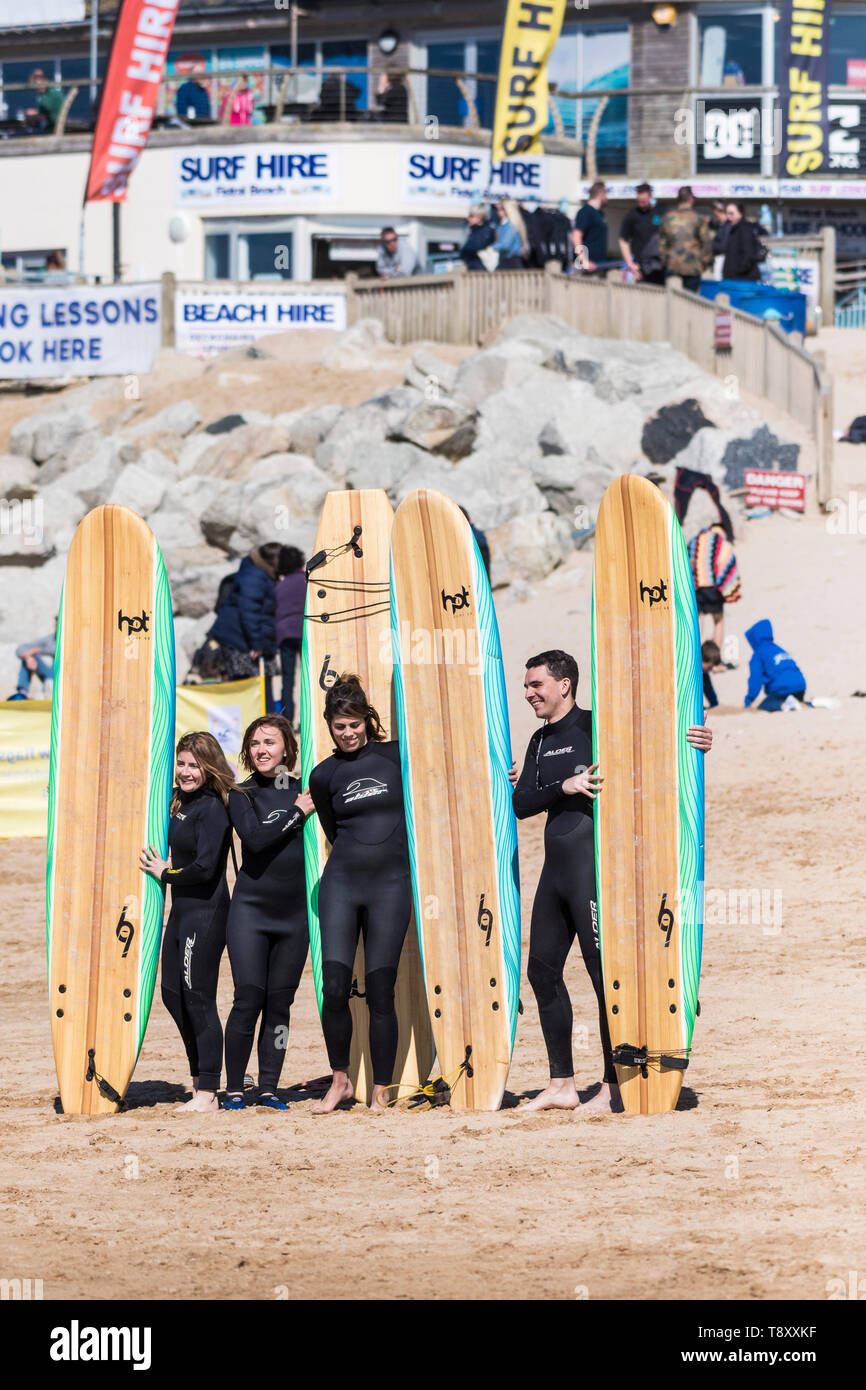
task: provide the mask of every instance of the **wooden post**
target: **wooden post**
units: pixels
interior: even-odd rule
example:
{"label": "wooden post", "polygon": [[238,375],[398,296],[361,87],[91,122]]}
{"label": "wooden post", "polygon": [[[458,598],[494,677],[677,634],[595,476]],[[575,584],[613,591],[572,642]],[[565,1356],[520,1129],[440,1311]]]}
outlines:
{"label": "wooden post", "polygon": [[558,300],[557,295],[558,285],[554,278],[561,273],[561,264],[556,260],[547,260],[544,265],[545,276],[542,288],[543,312],[550,314],[556,314],[558,310]]}
{"label": "wooden post", "polygon": [[836,242],[836,232],[833,226],[825,226],[819,231],[823,243],[820,258],[820,304],[822,311],[822,327],[832,327],[834,322],[835,306]]}
{"label": "wooden post", "polygon": [[470,337],[469,312],[469,289],[468,272],[465,264],[461,263],[451,273],[449,278],[453,286],[454,302],[451,320],[453,336],[452,340],[456,343],[468,343],[474,340]]}
{"label": "wooden post", "polygon": [[344,278],[346,301],[346,326],[349,327],[357,321],[359,312],[358,299],[356,294],[357,276],[355,272],[348,272]]}
{"label": "wooden post", "polygon": [[161,280],[161,339],[163,347],[175,347],[175,302],[176,278],[173,272],[167,271],[162,273]]}
{"label": "wooden post", "polygon": [[666,298],[665,305],[665,340],[672,343],[673,313],[672,309],[673,299],[673,290],[682,288],[682,278],[676,275],[670,275],[666,277],[664,286]]}

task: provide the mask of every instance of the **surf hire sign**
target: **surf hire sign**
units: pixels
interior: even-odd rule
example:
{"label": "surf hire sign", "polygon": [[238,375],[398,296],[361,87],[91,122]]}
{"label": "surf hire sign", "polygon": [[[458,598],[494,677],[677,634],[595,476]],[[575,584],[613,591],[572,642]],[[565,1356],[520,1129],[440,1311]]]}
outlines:
{"label": "surf hire sign", "polygon": [[117,202],[125,200],[129,179],[147,143],[180,0],[122,0],[115,27],[107,70],[102,89],[85,197],[85,201],[106,200]]}
{"label": "surf hire sign", "polygon": [[497,89],[491,160],[497,162],[516,155],[542,152],[541,133],[548,121],[548,96],[547,65],[563,24],[567,0],[509,0],[503,35]]}
{"label": "surf hire sign", "polygon": [[830,137],[827,92],[829,73],[829,49],[831,0],[782,0],[778,60],[780,99],[782,110],[782,136],[779,169],[780,178],[797,178],[830,167]]}

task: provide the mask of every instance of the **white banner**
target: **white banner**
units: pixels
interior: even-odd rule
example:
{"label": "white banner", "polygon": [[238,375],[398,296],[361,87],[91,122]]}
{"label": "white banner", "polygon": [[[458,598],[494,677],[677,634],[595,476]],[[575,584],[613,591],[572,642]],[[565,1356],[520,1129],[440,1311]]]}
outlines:
{"label": "white banner", "polygon": [[290,291],[265,293],[179,288],[175,296],[175,345],[178,350],[199,355],[208,355],[250,343],[267,334],[284,332],[298,328],[317,328],[341,331],[346,328],[346,301],[344,293],[299,293]]}
{"label": "white banner", "polygon": [[319,145],[258,144],[180,148],[175,151],[174,200],[177,206],[214,211],[284,209],[301,200],[330,203],[341,199],[343,147],[338,145]]}
{"label": "white banner", "polygon": [[161,293],[159,284],[96,286],[73,285],[48,288],[0,288],[0,379],[31,379],[73,375],[90,376],[147,373],[161,344]]}
{"label": "white banner", "polygon": [[774,287],[805,293],[810,307],[814,309],[819,302],[820,288],[820,259],[817,253],[811,254],[788,247],[774,248],[771,240],[770,247],[771,280]]}
{"label": "white banner", "polygon": [[[796,181],[754,177],[708,179],[702,176],[695,176],[688,181],[698,201],[720,198],[730,198],[734,200],[788,198],[821,198],[830,202],[843,199],[866,199],[866,179],[854,181],[838,179]],[[605,181],[609,199],[632,199],[635,195],[638,180],[609,179]],[[653,179],[652,184],[653,193],[657,198],[668,199],[676,198],[681,180]],[[578,197],[582,200],[588,196],[589,182],[584,180],[577,185]]]}
{"label": "white banner", "polygon": [[0,29],[29,27],[42,24],[55,24],[75,22],[82,22],[85,18],[84,0],[28,0],[24,12],[22,12],[22,0],[0,0]]}
{"label": "white banner", "polygon": [[526,156],[510,158],[491,164],[490,152],[476,147],[432,144],[408,145],[401,150],[402,161],[399,197],[418,207],[445,214],[463,211],[469,203],[496,197],[509,197],[526,202],[542,201],[547,197],[548,179],[548,162],[546,156]]}

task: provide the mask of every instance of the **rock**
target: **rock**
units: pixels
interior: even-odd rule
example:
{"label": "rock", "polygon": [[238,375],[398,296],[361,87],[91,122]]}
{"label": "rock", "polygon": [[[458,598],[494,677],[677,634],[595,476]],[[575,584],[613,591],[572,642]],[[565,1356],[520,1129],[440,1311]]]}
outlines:
{"label": "rock", "polygon": [[425,453],[410,443],[379,442],[371,439],[361,439],[351,452],[345,471],[345,483],[352,488],[384,488],[390,495],[395,493],[401,481],[407,473],[425,459]]}
{"label": "rock", "polygon": [[545,578],[572,550],[571,524],[548,510],[532,515],[517,515],[509,524],[492,532],[488,537],[491,548],[491,585],[495,588],[516,580],[535,581]]}
{"label": "rock", "polygon": [[211,501],[201,515],[201,527],[207,542],[236,554],[245,554],[251,547],[276,538],[286,544],[300,544],[298,537],[302,537],[304,546],[312,543],[324,499],[330,489],[329,480],[312,462],[295,455],[284,455],[280,462],[282,476],[263,481],[247,481],[240,487],[227,488]]}
{"label": "rock", "polygon": [[[0,587],[0,643],[10,643],[13,648],[28,640],[51,631],[58,608],[66,567],[66,554],[57,554],[38,567],[12,566],[3,569]],[[13,681],[17,665],[7,669],[7,679]]]}
{"label": "rock", "polygon": [[415,406],[404,418],[401,424],[392,432],[392,436],[407,440],[427,450],[434,450],[453,440],[456,431],[474,420],[474,412],[464,405],[443,397],[438,401],[426,401]]}
{"label": "rock", "polygon": [[266,425],[244,425],[233,430],[228,434],[211,441],[209,449],[198,451],[179,460],[179,471],[184,477],[187,466],[196,473],[237,481],[245,480],[256,461],[271,454],[288,451],[289,433],[287,428],[273,423]]}
{"label": "rock", "polygon": [[202,616],[196,617],[175,615],[174,626],[177,660],[177,672],[179,681],[184,682],[188,673],[195,653],[203,643],[214,620],[214,614],[210,612]]}
{"label": "rock", "polygon": [[421,347],[415,353],[407,370],[406,380],[408,384],[422,391],[427,400],[436,400],[439,394],[452,395],[457,374],[457,367],[444,361],[427,348]]}
{"label": "rock", "polygon": [[344,412],[341,406],[334,404],[325,404],[288,422],[291,449],[300,454],[314,456],[318,447],[328,435]]}
{"label": "rock", "polygon": [[362,318],[348,328],[323,350],[319,360],[321,365],[331,370],[360,370],[374,368],[380,364],[375,357],[376,351],[386,347],[384,326],[380,320],[373,318]]}
{"label": "rock", "polygon": [[565,321],[553,315],[532,313],[518,315],[511,319],[497,335],[492,346],[496,347],[513,339],[553,350],[567,337],[577,336]]}
{"label": "rock", "polygon": [[433,452],[440,454],[453,461],[459,461],[474,451],[478,440],[477,416],[473,416],[452,433],[435,445]]}
{"label": "rock", "polygon": [[483,351],[465,359],[457,371],[453,390],[454,398],[467,406],[477,408],[481,406],[489,397],[502,389],[509,364],[508,358],[490,351]]}
{"label": "rock", "polygon": [[245,481],[251,483],[279,480],[291,475],[298,476],[303,469],[315,468],[314,460],[308,456],[290,452],[281,452],[266,456],[255,463],[250,470]]}
{"label": "rock", "polygon": [[42,523],[46,534],[58,555],[63,556],[67,551],[76,527],[90,508],[83,500],[66,485],[65,479],[60,479],[40,488],[37,498],[42,510]]}
{"label": "rock", "polygon": [[529,467],[533,481],[543,494],[547,506],[559,515],[569,517],[574,524],[576,509],[582,507],[594,520],[606,488],[616,475],[615,470],[603,461],[589,462],[566,454],[549,454],[529,461]]}
{"label": "rock", "polygon": [[432,487],[442,491],[458,504],[467,508],[475,525],[484,530],[502,525],[522,512],[539,512],[546,506],[544,497],[534,484],[526,469],[512,459],[502,457],[499,453],[480,450],[471,455],[456,466],[416,451],[419,456],[413,467],[403,476],[391,498],[396,504],[416,488]]}
{"label": "rock", "polygon": [[213,438],[203,431],[186,438],[179,453],[177,463],[179,477],[184,478],[195,472],[198,460],[202,456],[213,447]]}
{"label": "rock", "polygon": [[35,496],[38,488],[39,471],[33,461],[22,455],[0,455],[0,484],[4,498],[8,501],[27,498]]}
{"label": "rock", "polygon": [[40,466],[40,482],[48,483],[67,475],[86,464],[97,464],[114,479],[124,462],[134,462],[140,453],[136,444],[124,444],[114,435],[105,435],[101,428],[93,428],[79,435],[68,445]]}
{"label": "rock", "polygon": [[155,415],[127,428],[126,434],[132,438],[158,434],[174,434],[184,438],[201,423],[202,417],[198,406],[190,400],[182,400],[165,407]]}
{"label": "rock", "polygon": [[77,495],[85,504],[88,510],[106,501],[122,468],[112,441],[104,441],[102,445],[89,462],[84,462],[62,474],[62,484]]}
{"label": "rock", "polygon": [[[363,443],[377,442],[383,445],[391,425],[388,412],[391,407],[384,405],[381,399],[366,402],[342,413],[315,452],[315,464],[330,476],[338,486],[342,487],[346,477],[346,471],[359,446]],[[393,424],[397,424],[410,409],[411,404],[402,408],[398,404],[393,416]],[[413,393],[413,405],[421,393]]]}
{"label": "rock", "polygon": [[663,407],[644,424],[641,441],[643,452],[649,461],[656,464],[667,463],[683,450],[699,430],[713,426],[713,421],[707,419],[696,400],[691,397],[681,402]]}
{"label": "rock", "polygon": [[202,360],[173,348],[163,347],[157,352],[146,380],[148,392],[152,394],[167,387],[176,387],[179,382],[196,380],[202,376],[206,369],[207,364]]}
{"label": "rock", "polygon": [[41,520],[41,512],[36,499],[19,499],[9,504],[2,514],[3,523],[0,527],[0,567],[12,566],[33,567],[42,565],[55,554],[55,544],[46,537]]}
{"label": "rock", "polygon": [[223,555],[219,564],[194,565],[174,572],[170,577],[173,611],[180,617],[198,619],[211,614],[211,624],[214,616],[213,612],[220,581],[226,575],[234,572],[237,568],[237,559],[228,560]]}
{"label": "rock", "polygon": [[773,469],[796,471],[801,447],[797,443],[781,441],[766,425],[761,425],[749,439],[733,439],[727,445],[721,459],[724,481],[728,488],[741,488],[744,484],[744,470],[749,469]]}
{"label": "rock", "polygon": [[227,433],[241,426],[247,422],[244,415],[237,413],[233,413],[221,417],[205,426],[205,432],[210,435],[217,435]]}
{"label": "rock", "polygon": [[94,421],[88,412],[82,409],[58,408],[54,407],[25,418],[12,427],[9,438],[10,453],[29,457],[37,462],[43,462],[69,444],[76,436],[93,427]]}
{"label": "rock", "polygon": [[125,465],[117,478],[108,499],[109,502],[126,506],[145,519],[158,509],[166,491],[166,482],[163,477],[149,472],[139,463]]}

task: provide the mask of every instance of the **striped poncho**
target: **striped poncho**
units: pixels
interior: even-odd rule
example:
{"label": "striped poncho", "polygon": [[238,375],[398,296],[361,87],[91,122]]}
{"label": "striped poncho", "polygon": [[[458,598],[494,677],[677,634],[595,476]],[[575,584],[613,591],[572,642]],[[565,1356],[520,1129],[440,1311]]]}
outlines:
{"label": "striped poncho", "polygon": [[725,602],[735,602],[741,597],[739,576],[735,554],[722,526],[716,522],[700,531],[687,545],[696,590],[702,588],[719,588]]}

